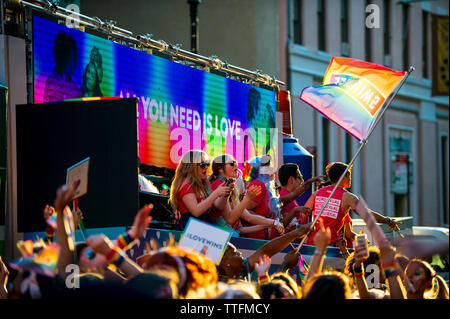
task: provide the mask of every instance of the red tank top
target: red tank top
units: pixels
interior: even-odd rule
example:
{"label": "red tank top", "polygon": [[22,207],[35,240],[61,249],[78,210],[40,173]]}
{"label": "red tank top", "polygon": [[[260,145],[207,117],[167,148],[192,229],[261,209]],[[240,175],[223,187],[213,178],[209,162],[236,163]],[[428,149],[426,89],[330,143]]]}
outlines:
{"label": "red tank top", "polygon": [[[339,233],[343,226],[346,215],[350,212],[348,208],[347,211],[343,211],[341,205],[343,194],[348,191],[340,187],[338,187],[325,208],[322,213],[320,218],[322,218],[323,222],[325,228],[329,226],[331,233],[331,244],[339,239]],[[314,211],[313,213],[315,219],[318,214],[322,206],[325,202],[335,186],[331,185],[322,188],[317,191],[314,201]],[[316,226],[316,231],[309,235],[306,243],[309,245],[314,245],[313,239],[319,228],[319,223]]]}

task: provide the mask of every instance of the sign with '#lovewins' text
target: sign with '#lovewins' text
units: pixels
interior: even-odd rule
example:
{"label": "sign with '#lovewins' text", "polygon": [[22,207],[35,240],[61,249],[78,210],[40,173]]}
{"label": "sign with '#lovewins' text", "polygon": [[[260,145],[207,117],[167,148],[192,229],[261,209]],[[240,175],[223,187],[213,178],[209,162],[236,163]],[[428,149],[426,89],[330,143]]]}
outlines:
{"label": "sign with '#lovewins' text", "polygon": [[190,218],[186,226],[179,244],[180,247],[189,248],[200,252],[217,264],[219,265],[228,243],[231,236],[231,232],[204,222],[194,218]]}

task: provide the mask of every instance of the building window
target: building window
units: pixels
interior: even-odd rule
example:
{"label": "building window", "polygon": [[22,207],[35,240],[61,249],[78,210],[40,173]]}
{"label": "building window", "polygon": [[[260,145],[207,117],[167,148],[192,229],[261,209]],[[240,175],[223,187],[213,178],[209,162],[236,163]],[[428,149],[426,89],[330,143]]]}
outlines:
{"label": "building window", "polygon": [[294,42],[297,44],[303,44],[302,27],[302,9],[303,1],[301,0],[295,0],[294,3],[294,22],[293,20],[294,26]]}
{"label": "building window", "polygon": [[317,26],[318,34],[318,49],[321,51],[326,51],[325,36],[325,23],[326,19],[325,14],[325,0],[318,0],[317,15],[318,28]]}
{"label": "building window", "polygon": [[348,10],[348,0],[341,0],[341,52],[342,56],[349,56],[349,31]]}
{"label": "building window", "polygon": [[423,23],[422,30],[422,65],[423,71],[422,69],[423,78],[428,78],[428,29],[428,14],[425,10],[422,13],[422,25]]}
{"label": "building window", "polygon": [[390,47],[391,35],[390,30],[391,10],[390,5],[391,7],[391,1],[389,0],[385,0],[384,5],[383,18],[384,22],[383,26],[384,30],[383,32],[384,48],[384,65],[390,67],[391,65],[391,52]]}
{"label": "building window", "polygon": [[402,3],[403,7],[402,8],[402,32],[403,52],[403,69],[406,70],[409,68],[409,4]]}

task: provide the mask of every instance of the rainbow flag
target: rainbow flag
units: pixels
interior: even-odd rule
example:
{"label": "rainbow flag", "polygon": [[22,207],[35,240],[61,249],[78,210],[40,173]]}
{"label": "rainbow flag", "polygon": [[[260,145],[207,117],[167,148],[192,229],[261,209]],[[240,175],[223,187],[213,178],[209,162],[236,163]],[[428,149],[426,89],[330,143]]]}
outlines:
{"label": "rainbow flag", "polygon": [[393,70],[379,65],[350,58],[333,57],[324,76],[323,85],[306,87],[301,94],[300,99],[314,108],[360,141],[365,138],[380,110],[391,93],[403,79],[406,73]]}
{"label": "rainbow flag", "polygon": [[299,254],[298,269],[298,273],[301,280],[303,282],[307,275],[309,270],[309,266],[304,259],[301,254]]}
{"label": "rainbow flag", "polygon": [[250,164],[248,163],[246,163],[244,169],[244,171],[242,177],[244,181],[248,182],[252,180],[257,176],[258,172],[258,170]]}
{"label": "rainbow flag", "polygon": [[54,276],[54,271],[57,264],[58,259],[60,250],[60,246],[55,243],[45,247],[39,251],[39,253],[20,259],[10,263],[10,266],[14,269],[19,270],[23,270],[28,271],[47,276],[52,277]]}

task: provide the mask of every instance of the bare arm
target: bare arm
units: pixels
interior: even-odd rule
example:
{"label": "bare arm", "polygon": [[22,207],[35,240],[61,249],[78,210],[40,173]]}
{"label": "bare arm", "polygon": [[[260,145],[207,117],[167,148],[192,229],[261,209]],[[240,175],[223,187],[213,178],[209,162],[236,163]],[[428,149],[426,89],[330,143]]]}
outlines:
{"label": "bare arm", "polygon": [[[382,215],[368,208],[368,211],[372,214],[375,219],[377,223],[385,224],[389,226],[391,231],[394,229],[399,229],[398,225],[404,223],[402,222],[398,222],[394,219],[389,218]],[[359,200],[357,196],[349,192],[345,192],[343,196],[344,206],[346,206],[350,208],[354,211],[359,214],[356,209],[356,206]]]}
{"label": "bare arm", "polygon": [[144,271],[140,267],[126,256],[126,254],[120,249],[114,246],[110,240],[105,235],[101,234],[102,235],[97,235],[89,237],[86,242],[91,248],[95,252],[107,256],[110,254],[113,249],[116,249],[121,256],[123,257],[123,261],[118,265],[117,265],[123,272],[127,277],[129,279]]}
{"label": "bare arm", "polygon": [[[230,204],[227,202],[224,209],[222,214],[225,220],[228,224],[232,224],[236,222],[241,215],[242,215],[246,208],[253,199],[261,193],[261,187],[253,185],[248,188],[247,193],[241,202],[237,203],[233,209],[230,209]],[[258,222],[253,224],[259,224]],[[273,225],[273,220],[272,223]]]}
{"label": "bare arm", "polygon": [[272,219],[268,218],[255,214],[251,213],[246,210],[244,210],[244,212],[241,217],[248,222],[254,224],[259,225],[263,225],[266,227],[275,227],[275,229],[279,232],[277,233],[283,234],[284,232],[284,226],[277,220]]}
{"label": "bare arm", "polygon": [[183,196],[181,199],[191,214],[197,217],[201,216],[204,213],[213,205],[215,201],[218,197],[223,196],[229,193],[229,188],[221,185],[212,193],[205,199],[198,203],[195,193],[189,193]]}
{"label": "bare arm", "polygon": [[252,271],[256,262],[264,255],[271,257],[281,251],[294,240],[302,237],[309,233],[311,224],[307,224],[301,226],[290,232],[282,236],[276,238],[268,242],[256,251],[249,257],[248,256],[248,260],[250,267],[250,271]]}
{"label": "bare arm", "polygon": [[[399,269],[394,257],[395,257],[395,252],[390,245],[380,227],[376,224],[375,219],[372,214],[370,214],[367,206],[363,200],[359,200],[356,206],[356,211],[364,220],[376,243],[380,249],[380,254],[383,265],[394,265],[395,268]],[[387,276],[389,289],[390,293],[391,299],[406,299],[406,292],[404,287],[399,276],[399,272],[392,272],[392,276]]]}
{"label": "bare arm", "polygon": [[331,233],[329,228],[325,228],[321,220],[320,221],[320,229],[314,237],[315,251],[311,260],[310,267],[307,275],[305,281],[305,283],[309,281],[316,273],[320,273],[322,270],[323,262],[326,251],[331,239]]}
{"label": "bare arm", "polygon": [[247,226],[239,228],[239,233],[242,234],[248,234],[256,232],[264,229],[267,228],[266,226],[262,225],[256,225],[254,226]]}
{"label": "bare arm", "polygon": [[72,213],[68,205],[68,203],[72,200],[75,188],[74,186],[66,186],[64,185],[58,189],[57,194],[54,205],[56,211],[57,217],[57,227],[56,242],[59,246],[60,250],[58,258],[57,267],[56,265],[57,274],[64,278],[66,277],[66,266],[73,263],[73,247],[69,247],[69,240],[64,223],[64,215],[67,214],[67,219],[72,221],[72,223],[68,223],[73,225],[73,220]]}
{"label": "bare arm", "polygon": [[317,182],[319,181],[322,176],[318,176],[307,180],[299,187],[290,193],[284,196],[279,199],[280,202],[283,206],[294,200],[298,197],[300,196],[311,187],[312,183]]}
{"label": "bare arm", "polygon": [[252,213],[246,210],[245,209],[241,217],[246,221],[252,224],[261,225],[272,227],[274,224],[274,219],[267,218],[263,216],[261,216],[257,214]]}
{"label": "bare arm", "polygon": [[365,279],[363,265],[364,258],[363,254],[365,254],[365,247],[355,246],[355,259],[353,267],[354,275],[354,279],[359,293],[360,299],[375,299],[375,297],[369,290],[367,283]]}
{"label": "bare arm", "polygon": [[3,262],[1,256],[0,257],[0,299],[7,299],[8,295],[8,291],[6,285],[8,280],[9,272],[6,266]]}
{"label": "bare arm", "polygon": [[284,227],[286,227],[298,213],[310,215],[312,211],[309,207],[303,206],[296,206],[290,211],[286,214],[284,216],[282,220]]}
{"label": "bare arm", "polygon": [[344,226],[344,234],[346,239],[349,239],[354,241],[356,239],[356,235],[357,235],[353,230],[352,225],[349,223],[345,223]]}

